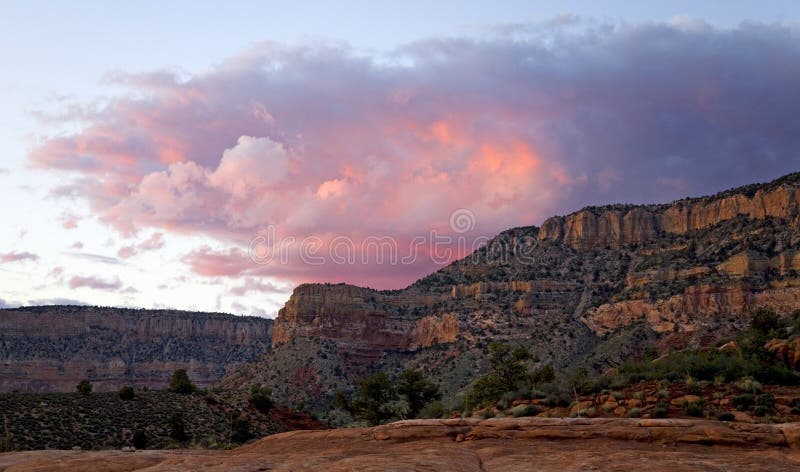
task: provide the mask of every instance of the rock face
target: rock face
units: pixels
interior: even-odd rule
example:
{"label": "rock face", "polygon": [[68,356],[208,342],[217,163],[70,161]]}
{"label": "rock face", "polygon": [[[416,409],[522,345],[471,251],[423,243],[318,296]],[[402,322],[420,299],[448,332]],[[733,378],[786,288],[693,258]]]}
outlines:
{"label": "rock face", "polygon": [[583,210],[565,217],[553,217],[544,222],[538,236],[542,239],[561,241],[576,249],[587,249],[607,247],[618,248],[627,244],[639,244],[656,239],[661,233],[683,234],[695,230],[707,228],[740,216],[751,219],[778,218],[795,218],[798,214],[798,201],[800,197],[800,189],[787,182],[777,187],[758,190],[750,197],[744,191],[727,196],[680,201],[670,205],[637,206],[627,209],[593,209]]}
{"label": "rock face", "polygon": [[800,367],[800,336],[792,339],[772,339],[766,344],[765,348],[779,359],[786,363],[786,365],[794,369]]}
{"label": "rock face", "polygon": [[386,350],[411,350],[454,341],[460,330],[456,318],[451,314],[417,317],[407,314],[412,309],[422,310],[442,297],[416,296],[412,293],[389,293],[343,284],[305,284],[296,288],[286,305],[279,312],[273,328],[272,345],[276,347],[301,337],[330,339],[335,341],[340,349],[357,359],[364,361],[376,360]]}
{"label": "rock face", "polygon": [[800,454],[797,449],[798,424],[754,425],[695,420],[575,419],[526,418],[481,420],[467,419],[406,421],[373,428],[359,428],[324,431],[295,431],[271,436],[232,451],[152,451],[122,452],[40,451],[0,455],[0,469],[17,472],[39,470],[156,471],[201,470],[230,472],[252,470],[298,471],[314,470],[339,471],[431,470],[444,471],[521,471],[534,469],[548,471],[583,470],[649,470],[654,472],[679,470],[782,471],[800,469]]}
{"label": "rock face", "polygon": [[115,390],[124,385],[147,386],[153,388],[162,388],[168,385],[172,372],[180,368],[186,369],[192,381],[203,386],[211,384],[239,365],[253,361],[269,350],[272,320],[219,314],[89,307],[50,306],[0,310],[0,391],[18,390],[28,392],[73,391],[80,379],[88,378],[96,391]]}
{"label": "rock face", "polygon": [[782,313],[789,313],[800,306],[800,287],[769,288],[761,291],[752,291],[741,283],[725,287],[700,285],[688,287],[685,293],[654,301],[635,300],[604,304],[587,312],[583,320],[594,332],[600,335],[626,326],[643,319],[653,331],[661,333],[696,331],[704,325],[715,326],[722,317],[734,326],[742,326],[747,325],[752,308],[763,308]]}

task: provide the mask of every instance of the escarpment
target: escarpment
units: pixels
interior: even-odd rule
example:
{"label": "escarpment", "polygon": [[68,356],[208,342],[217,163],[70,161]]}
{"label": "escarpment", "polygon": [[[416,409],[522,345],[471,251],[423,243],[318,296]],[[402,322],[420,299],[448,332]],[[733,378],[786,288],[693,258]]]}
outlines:
{"label": "escarpment", "polygon": [[140,387],[161,388],[167,387],[175,369],[186,369],[191,380],[201,386],[210,385],[238,366],[255,360],[268,351],[272,321],[260,318],[207,313],[193,313],[165,310],[143,310],[74,306],[49,306],[0,310],[0,391],[73,391],[80,380],[89,379],[96,391],[116,390],[127,384]]}
{"label": "escarpment", "polygon": [[272,345],[277,347],[299,337],[332,339],[341,350],[367,360],[375,360],[386,350],[410,350],[455,340],[459,330],[457,320],[452,316],[415,316],[440,300],[442,296],[416,294],[410,291],[389,293],[343,284],[305,284],[296,288],[284,308],[280,310],[273,328]]}
{"label": "escarpment", "polygon": [[626,244],[640,244],[654,240],[662,234],[681,234],[710,227],[739,216],[755,220],[768,218],[793,219],[797,217],[800,192],[795,179],[788,179],[776,188],[770,187],[758,190],[751,196],[743,192],[720,196],[686,200],[667,205],[653,205],[616,208],[612,207],[589,208],[564,217],[553,217],[544,222],[538,234],[538,238],[560,241],[574,248],[583,250],[609,247],[617,249]]}

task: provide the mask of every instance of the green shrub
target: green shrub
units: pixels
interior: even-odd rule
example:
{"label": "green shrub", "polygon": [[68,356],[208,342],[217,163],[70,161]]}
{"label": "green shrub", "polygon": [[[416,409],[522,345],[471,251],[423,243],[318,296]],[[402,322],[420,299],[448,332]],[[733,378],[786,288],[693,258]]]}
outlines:
{"label": "green shrub", "polygon": [[429,403],[425,405],[419,413],[414,417],[432,419],[439,418],[443,418],[445,415],[445,410],[443,405],[441,401],[437,400]]}
{"label": "green shrub", "polygon": [[[692,378],[686,389],[697,392],[700,384],[694,381],[705,381],[717,383],[732,382],[745,375],[756,381],[769,384],[788,385],[800,385],[800,375],[777,363],[773,356],[765,355],[763,347],[753,347],[750,354],[742,355],[730,351],[722,352],[717,350],[701,351],[688,350],[671,354],[656,361],[628,361],[621,364],[617,370],[615,384],[629,384],[641,381],[664,380],[674,382],[682,380],[688,376]],[[753,340],[753,346],[757,346],[757,342]]]}
{"label": "green shrub", "polygon": [[506,385],[496,373],[491,373],[475,381],[470,392],[465,399],[465,403],[469,406],[481,406],[495,403],[502,398],[502,396],[506,391]]}
{"label": "green shrub", "polygon": [[249,402],[252,406],[262,413],[266,413],[273,408],[274,404],[273,400],[271,398],[271,390],[268,388],[257,384],[251,386]]}
{"label": "green shrub", "polygon": [[[441,394],[437,385],[427,380],[421,371],[408,369],[402,372],[397,381],[397,393],[405,399],[408,406],[408,418],[414,418],[418,417],[425,407],[441,399]],[[443,408],[440,402],[438,408],[442,410],[441,414],[432,417],[440,417],[443,415]],[[432,409],[426,414],[431,414]],[[433,410],[437,409],[434,405]]]}
{"label": "green shrub", "polygon": [[180,412],[173,412],[170,416],[168,420],[168,425],[170,433],[171,438],[177,441],[183,442],[189,439],[185,429],[184,415]]}
{"label": "green shrub", "polygon": [[732,404],[737,410],[744,411],[748,409],[755,404],[755,399],[754,395],[748,393],[734,397],[732,400]]}
{"label": "green shrub", "polygon": [[148,440],[147,434],[145,430],[141,429],[138,429],[134,432],[132,440],[133,446],[136,449],[142,450],[147,448]]}
{"label": "green shrub", "polygon": [[511,409],[511,414],[515,417],[520,417],[535,416],[541,412],[541,408],[537,406],[532,404],[526,405],[519,405]]}
{"label": "green shrub", "polygon": [[770,393],[765,393],[756,397],[755,403],[759,406],[763,406],[771,410],[775,407],[775,401],[774,396]]}
{"label": "green shrub", "polygon": [[563,392],[555,392],[550,394],[543,400],[543,404],[549,407],[563,407],[568,406],[571,402],[571,398],[567,393]]}
{"label": "green shrub", "polygon": [[760,392],[762,389],[762,385],[757,381],[751,377],[748,376],[743,378],[736,382],[736,386],[740,391],[752,393],[754,394]]}
{"label": "green shrub", "polygon": [[669,403],[660,402],[656,404],[651,413],[651,417],[656,418],[664,418],[668,417],[669,413]]}
{"label": "green shrub", "polygon": [[125,386],[121,387],[118,394],[120,399],[123,400],[131,400],[134,398],[135,394],[133,387],[129,386]]}
{"label": "green shrub", "polygon": [[687,376],[684,382],[687,393],[695,395],[699,395],[702,393],[702,389],[697,380],[690,376]]}
{"label": "green shrub", "polygon": [[705,401],[702,399],[694,402],[687,402],[683,405],[683,409],[686,414],[690,416],[697,417],[703,417],[705,408]]}
{"label": "green shrub", "polygon": [[755,416],[762,417],[767,415],[770,411],[770,409],[762,405],[758,405],[753,408],[753,413]]}
{"label": "green shrub", "polygon": [[231,442],[239,444],[244,443],[253,438],[250,422],[245,418],[237,413],[234,414],[231,419]]}
{"label": "green shrub", "polygon": [[547,364],[541,368],[534,371],[531,375],[531,384],[537,385],[547,383],[552,383],[555,379],[555,371],[551,364]]}
{"label": "green shrub", "polygon": [[191,394],[196,388],[194,384],[192,384],[185,369],[179,369],[174,371],[171,379],[170,386],[170,391],[183,394]]}
{"label": "green shrub", "polygon": [[717,418],[720,421],[733,421],[735,418],[734,414],[730,412],[723,412],[718,415]]}
{"label": "green shrub", "polygon": [[627,416],[631,418],[637,418],[641,417],[641,413],[642,413],[640,408],[632,408],[628,411]]}
{"label": "green shrub", "polygon": [[356,396],[350,404],[350,408],[352,413],[355,417],[365,421],[372,426],[384,423],[393,417],[395,413],[392,408],[391,403],[397,400],[398,396],[395,388],[388,375],[384,372],[380,372],[361,379],[357,382],[357,392]]}
{"label": "green shrub", "polygon": [[78,392],[84,395],[90,395],[93,389],[93,387],[90,381],[86,379],[83,379],[77,384],[76,389]]}
{"label": "green shrub", "polygon": [[495,413],[492,409],[488,409],[483,411],[479,415],[481,419],[488,419],[493,418],[495,417]]}

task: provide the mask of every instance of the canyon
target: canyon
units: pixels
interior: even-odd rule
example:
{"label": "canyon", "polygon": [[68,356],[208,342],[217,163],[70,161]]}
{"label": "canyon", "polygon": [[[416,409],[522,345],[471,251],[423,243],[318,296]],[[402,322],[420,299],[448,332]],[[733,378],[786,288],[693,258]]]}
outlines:
{"label": "canyon", "polygon": [[[162,388],[175,368],[186,368],[195,383],[230,389],[247,389],[255,382],[271,388],[276,399],[287,405],[303,405],[325,422],[333,420],[330,406],[335,390],[351,390],[357,378],[378,370],[396,373],[411,367],[438,381],[447,404],[457,404],[472,381],[488,371],[487,346],[493,341],[515,344],[531,352],[532,369],[549,364],[558,369],[585,367],[599,372],[652,351],[662,354],[671,350],[707,347],[745,327],[754,308],[767,308],[787,317],[800,307],[800,174],[791,174],[767,183],[750,185],[714,195],[655,205],[620,204],[585,208],[569,215],[550,218],[540,226],[516,227],[500,233],[477,251],[424,277],[404,289],[381,291],[344,284],[303,284],[297,287],[274,321],[213,314],[121,310],[84,307],[47,307],[0,311],[0,389],[31,391],[73,390],[76,382],[87,376],[101,391],[127,384]],[[794,359],[795,346],[787,339],[787,347],[775,348],[783,357]]]}

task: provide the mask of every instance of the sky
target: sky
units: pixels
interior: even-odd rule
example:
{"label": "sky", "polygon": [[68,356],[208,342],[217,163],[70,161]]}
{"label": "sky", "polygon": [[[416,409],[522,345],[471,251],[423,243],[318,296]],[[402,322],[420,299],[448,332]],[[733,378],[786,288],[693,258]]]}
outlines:
{"label": "sky", "polygon": [[531,224],[593,204],[664,202],[773,178],[800,169],[800,3],[793,1],[731,1],[287,2],[0,2],[0,195],[4,225],[0,225],[0,307],[58,303],[216,311],[273,317],[297,284],[307,282],[347,282],[379,288],[402,288],[507,228]]}

